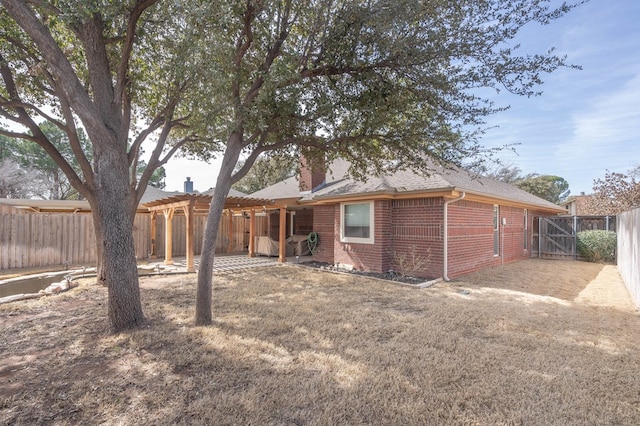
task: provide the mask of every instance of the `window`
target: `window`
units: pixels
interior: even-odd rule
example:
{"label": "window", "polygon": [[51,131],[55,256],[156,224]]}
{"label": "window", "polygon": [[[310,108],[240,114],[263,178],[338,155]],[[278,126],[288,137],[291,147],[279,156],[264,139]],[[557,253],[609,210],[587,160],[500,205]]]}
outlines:
{"label": "window", "polygon": [[493,209],[493,223],[494,227],[493,244],[493,250],[494,256],[498,256],[500,254],[499,249],[499,225],[500,227],[499,218],[499,206],[494,204]]}
{"label": "window", "polygon": [[341,242],[347,242],[373,244],[374,242],[373,228],[374,224],[374,206],[373,202],[366,202],[364,203],[345,203],[341,204]]}
{"label": "window", "polygon": [[524,224],[523,228],[524,240],[524,250],[526,251],[528,248],[528,210],[524,208]]}

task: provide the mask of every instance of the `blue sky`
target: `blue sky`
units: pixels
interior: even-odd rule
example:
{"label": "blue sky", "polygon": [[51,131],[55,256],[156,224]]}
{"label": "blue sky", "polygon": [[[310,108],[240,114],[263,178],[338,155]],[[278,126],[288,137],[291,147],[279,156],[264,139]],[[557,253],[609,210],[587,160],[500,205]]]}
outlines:
{"label": "blue sky", "polygon": [[497,146],[508,143],[520,143],[516,148],[517,155],[505,153],[502,157],[506,163],[520,167],[524,173],[551,174],[561,176],[569,182],[571,194],[592,193],[593,179],[604,177],[606,169],[624,173],[640,163],[640,0],[592,0],[575,9],[565,17],[546,26],[532,28],[522,36],[523,48],[533,52],[555,46],[558,52],[567,55],[569,63],[581,65],[583,70],[561,69],[546,77],[542,96],[534,98],[518,98],[512,95],[498,96],[496,101],[512,105],[510,110],[491,117],[489,123],[500,127],[489,130],[482,140],[485,146]]}
{"label": "blue sky", "polygon": [[[506,164],[518,166],[524,174],[533,173],[558,175],[568,180],[572,194],[592,193],[593,179],[604,177],[605,171],[625,172],[640,163],[640,0],[592,0],[575,9],[566,16],[545,26],[531,26],[520,37],[523,52],[540,53],[555,45],[558,54],[566,54],[568,63],[582,66],[583,70],[563,69],[544,77],[545,83],[539,88],[544,92],[541,97],[523,98],[503,92],[494,98],[500,105],[511,105],[511,109],[490,117],[487,124],[500,127],[489,129],[480,143],[489,147],[518,143],[517,155],[506,151],[500,156]],[[219,162],[210,164],[178,158],[171,160],[167,166],[167,190],[181,190],[186,176],[191,176],[195,189],[202,191],[214,186]]]}

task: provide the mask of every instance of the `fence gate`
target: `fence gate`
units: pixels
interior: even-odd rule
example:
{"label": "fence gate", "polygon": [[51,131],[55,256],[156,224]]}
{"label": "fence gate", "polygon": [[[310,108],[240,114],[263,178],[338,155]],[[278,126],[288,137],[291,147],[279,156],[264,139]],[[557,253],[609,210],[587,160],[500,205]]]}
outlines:
{"label": "fence gate", "polygon": [[575,259],[578,257],[576,236],[578,232],[589,230],[603,230],[616,231],[616,216],[559,216],[545,217],[539,216],[534,218],[533,227],[533,255],[542,258],[556,258]]}

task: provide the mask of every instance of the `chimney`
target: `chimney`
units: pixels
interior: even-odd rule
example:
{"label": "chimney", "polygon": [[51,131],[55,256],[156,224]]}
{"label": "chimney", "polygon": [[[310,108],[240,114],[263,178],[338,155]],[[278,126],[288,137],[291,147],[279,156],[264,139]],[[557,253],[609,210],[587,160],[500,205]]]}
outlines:
{"label": "chimney", "polygon": [[317,167],[311,168],[308,160],[301,154],[300,161],[299,189],[301,193],[310,193],[317,189],[325,182],[325,171],[323,167]]}
{"label": "chimney", "polygon": [[193,182],[192,182],[190,177],[186,177],[186,181],[184,183],[184,192],[187,193],[193,193]]}

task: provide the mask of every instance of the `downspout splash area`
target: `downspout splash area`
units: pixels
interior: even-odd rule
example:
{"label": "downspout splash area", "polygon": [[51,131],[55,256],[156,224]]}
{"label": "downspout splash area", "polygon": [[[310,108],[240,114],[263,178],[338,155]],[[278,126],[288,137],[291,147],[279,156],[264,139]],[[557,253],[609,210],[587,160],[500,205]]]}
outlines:
{"label": "downspout splash area", "polygon": [[445,201],[444,204],[444,219],[443,242],[443,279],[448,282],[450,280],[448,276],[448,204],[459,201],[465,198],[467,192],[462,192],[462,194],[457,198]]}

